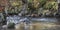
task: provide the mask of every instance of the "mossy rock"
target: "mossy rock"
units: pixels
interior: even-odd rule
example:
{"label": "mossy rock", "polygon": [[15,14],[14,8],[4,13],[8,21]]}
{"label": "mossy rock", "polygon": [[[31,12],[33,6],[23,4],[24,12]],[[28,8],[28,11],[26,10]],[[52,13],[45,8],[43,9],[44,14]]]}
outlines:
{"label": "mossy rock", "polygon": [[9,23],[8,26],[8,28],[14,28],[15,24],[13,23]]}

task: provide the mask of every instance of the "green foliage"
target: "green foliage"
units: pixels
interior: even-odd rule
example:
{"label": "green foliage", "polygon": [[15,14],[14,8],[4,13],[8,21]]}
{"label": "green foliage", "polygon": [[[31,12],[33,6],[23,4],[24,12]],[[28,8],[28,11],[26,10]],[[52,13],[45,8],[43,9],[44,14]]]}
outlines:
{"label": "green foliage", "polygon": [[32,3],[27,3],[29,4],[28,7],[36,8],[37,9],[44,6],[45,5],[47,0],[35,0],[33,1],[31,0]]}
{"label": "green foliage", "polygon": [[[56,13],[58,8],[58,2],[57,4],[56,0],[48,0],[50,1],[46,0],[32,0],[34,1],[31,0],[30,4],[29,2],[28,5],[29,3],[28,8],[30,12],[31,12],[38,11],[39,13],[43,13],[42,14],[51,12],[52,13]],[[43,10],[40,9],[41,7],[42,9]],[[47,12],[45,12],[46,10]],[[47,10],[48,10],[49,11],[47,11]],[[36,13],[37,13],[37,12],[36,12]]]}
{"label": "green foliage", "polygon": [[39,0],[40,4],[40,7],[42,7],[46,4],[47,0]]}
{"label": "green foliage", "polygon": [[51,2],[49,2],[45,4],[43,8],[46,9],[51,9],[53,5],[52,6]]}
{"label": "green foliage", "polygon": [[58,6],[57,3],[58,2],[49,2],[45,4],[43,8],[46,9],[50,10],[51,9],[57,10],[58,7],[56,6]]}
{"label": "green foliage", "polygon": [[28,3],[32,3],[32,0],[28,0]]}
{"label": "green foliage", "polygon": [[47,2],[43,7],[43,9],[49,10],[48,14],[50,11],[52,15],[53,14],[57,12],[58,10],[58,3],[54,1],[49,1],[51,2]]}
{"label": "green foliage", "polygon": [[[38,13],[39,9],[38,11],[39,8],[44,6],[45,5],[47,0],[32,0],[34,1],[30,0],[32,1],[28,0],[30,1],[28,4],[28,11],[31,13]],[[40,10],[40,12],[41,12],[41,11]]]}
{"label": "green foliage", "polygon": [[[46,10],[46,14],[47,12],[57,12],[58,6],[57,4],[58,4],[56,1],[56,0],[28,0],[27,2],[28,2],[28,10],[27,11],[28,11],[28,13],[38,13],[38,12],[44,14]],[[22,2],[23,1],[19,2],[18,1],[14,3],[14,2],[12,3],[13,4],[13,7],[14,5],[19,5],[14,7],[14,9],[9,9],[9,11],[8,12],[10,12],[10,13],[17,13],[21,11],[21,9],[23,9],[23,8],[21,8],[22,7],[22,4],[24,5]],[[15,9],[15,7],[18,7]],[[42,8],[42,10],[40,8]],[[47,11],[47,10],[49,10]],[[17,9],[17,10],[16,9]]]}

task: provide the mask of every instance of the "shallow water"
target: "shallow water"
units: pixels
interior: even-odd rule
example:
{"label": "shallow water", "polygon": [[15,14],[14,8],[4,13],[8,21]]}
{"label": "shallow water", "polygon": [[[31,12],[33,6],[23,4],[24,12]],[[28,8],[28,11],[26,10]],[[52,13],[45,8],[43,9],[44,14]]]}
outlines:
{"label": "shallow water", "polygon": [[16,24],[20,22],[21,21],[29,20],[32,21],[39,21],[42,22],[40,21],[49,22],[58,22],[58,19],[56,18],[36,18],[24,17],[22,18],[18,16],[11,16],[7,17],[7,23],[12,22]]}
{"label": "shallow water", "polygon": [[[25,26],[21,26],[24,27],[27,29],[32,30],[60,30],[60,25],[57,25],[59,19],[55,18],[34,18],[28,17],[30,18],[24,17],[22,18],[18,16],[9,16],[7,19],[7,25],[10,21],[11,22],[15,23],[17,27],[21,27],[17,25],[18,23],[20,26],[20,23],[25,21],[25,22],[29,23],[28,22],[31,22],[28,24],[30,24],[29,28],[26,28],[28,26],[23,25]],[[14,29],[8,29],[8,28],[5,30],[16,30]],[[26,22],[28,21],[25,20],[29,20],[31,21]],[[25,28],[21,28],[23,29]],[[20,29],[19,28],[19,30],[20,30]]]}

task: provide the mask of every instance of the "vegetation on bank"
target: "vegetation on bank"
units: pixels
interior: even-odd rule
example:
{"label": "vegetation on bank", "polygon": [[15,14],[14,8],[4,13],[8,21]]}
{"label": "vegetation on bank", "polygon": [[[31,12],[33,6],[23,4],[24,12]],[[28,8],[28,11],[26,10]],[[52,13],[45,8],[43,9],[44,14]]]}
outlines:
{"label": "vegetation on bank", "polygon": [[[20,1],[14,1],[10,2],[11,4],[9,5],[11,5],[8,9],[8,13],[19,13],[23,10],[21,9],[25,9],[23,8],[24,4],[27,4],[28,5],[27,10],[26,12],[28,13],[23,12],[26,13],[24,15],[28,14],[33,15],[31,14],[35,15],[34,14],[36,15],[37,13],[37,16],[42,14],[43,15],[56,15],[57,12],[58,14],[58,5],[57,0],[26,0],[28,1],[22,0],[23,1],[18,2]],[[28,3],[23,3],[23,2],[27,2]]]}
{"label": "vegetation on bank", "polygon": [[[23,11],[24,10],[25,12],[23,12],[23,15],[38,16],[42,15],[42,16],[48,15],[50,16],[52,15],[55,16],[57,13],[59,14],[58,12],[58,3],[57,3],[57,0],[16,0],[15,1],[13,0],[13,1],[12,0],[9,0],[9,2],[8,2],[9,4],[7,5],[7,7],[4,7],[5,8],[5,12],[7,12],[9,14],[10,13],[10,14],[18,14],[21,13],[21,11]],[[25,4],[25,7],[24,7]],[[25,13],[26,12],[26,13]]]}
{"label": "vegetation on bank", "polygon": [[35,13],[39,15],[39,14],[48,15],[55,15],[58,11],[58,3],[54,0],[49,0],[51,1],[45,0],[35,0],[33,1],[28,3],[29,5],[28,6],[28,10],[32,12],[30,13],[33,14]]}

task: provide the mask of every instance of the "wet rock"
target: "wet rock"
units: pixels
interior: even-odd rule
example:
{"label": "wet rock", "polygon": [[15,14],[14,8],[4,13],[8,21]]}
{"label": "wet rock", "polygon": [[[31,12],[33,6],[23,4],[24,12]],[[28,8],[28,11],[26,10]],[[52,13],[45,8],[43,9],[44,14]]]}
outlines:
{"label": "wet rock", "polygon": [[15,24],[13,23],[9,23],[8,26],[8,28],[14,28]]}
{"label": "wet rock", "polygon": [[7,25],[3,25],[2,28],[7,28]]}
{"label": "wet rock", "polygon": [[1,27],[0,25],[0,30],[7,30],[7,25],[2,25]]}

